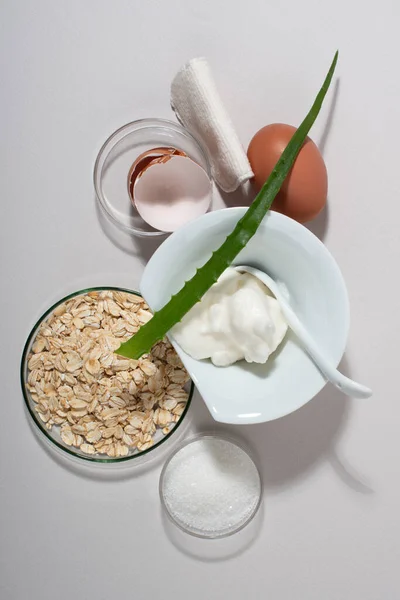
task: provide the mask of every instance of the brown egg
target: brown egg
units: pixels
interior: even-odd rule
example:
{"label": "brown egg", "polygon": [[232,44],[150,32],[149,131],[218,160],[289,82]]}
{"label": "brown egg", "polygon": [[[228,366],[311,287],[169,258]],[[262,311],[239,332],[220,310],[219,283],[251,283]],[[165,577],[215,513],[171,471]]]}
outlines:
{"label": "brown egg", "polygon": [[[307,137],[298,155],[294,164],[273,203],[272,209],[282,213],[302,223],[315,218],[325,205],[327,196],[327,170],[321,154],[315,143]],[[279,158],[296,130],[293,126],[278,123],[269,125],[259,130],[251,141],[247,153],[254,175],[255,184],[259,190],[271,173]]]}

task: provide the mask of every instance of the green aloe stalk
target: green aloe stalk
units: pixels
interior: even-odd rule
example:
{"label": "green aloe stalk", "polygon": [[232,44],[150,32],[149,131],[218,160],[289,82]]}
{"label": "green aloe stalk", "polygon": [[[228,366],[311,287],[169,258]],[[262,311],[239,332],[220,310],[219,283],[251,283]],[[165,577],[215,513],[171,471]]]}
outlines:
{"label": "green aloe stalk", "polygon": [[218,250],[214,251],[211,257],[203,266],[198,269],[192,279],[186,282],[180,291],[171,297],[167,304],[154,314],[151,320],[140,328],[134,336],[120,346],[116,353],[129,358],[138,359],[144,354],[150,351],[153,345],[164,337],[169,330],[180,321],[185,314],[197,303],[231,263],[256,232],[262,220],[272,204],[292,166],[309,132],[317,117],[331,82],[338,58],[338,52],[336,52],[324,82],[309,112],[290,140],[269,177],[254,201]]}

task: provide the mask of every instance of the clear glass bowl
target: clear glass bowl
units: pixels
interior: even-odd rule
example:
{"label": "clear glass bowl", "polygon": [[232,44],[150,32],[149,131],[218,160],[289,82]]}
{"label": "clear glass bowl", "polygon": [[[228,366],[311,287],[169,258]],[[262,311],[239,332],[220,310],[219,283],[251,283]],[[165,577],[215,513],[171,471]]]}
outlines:
{"label": "clear glass bowl", "polygon": [[[160,476],[159,485],[159,491],[161,503],[167,517],[181,530],[197,538],[216,539],[228,537],[240,531],[250,523],[256,515],[261,505],[263,489],[261,475],[250,450],[241,443],[229,436],[210,433],[203,433],[183,442],[176,448],[165,463]],[[257,491],[254,495],[254,499],[249,511],[228,526],[221,526],[219,530],[215,527],[208,530],[204,529],[200,529],[194,525],[190,525],[177,515],[179,511],[175,511],[166,497],[166,480],[169,470],[175,468],[171,462],[181,451],[191,445],[195,444],[202,440],[215,440],[229,443],[237,448],[247,460],[248,464],[251,463],[258,482]],[[193,473],[193,480],[187,483],[189,487],[192,491],[200,483],[196,481],[196,469]],[[221,467],[221,475],[224,476],[224,464]],[[217,462],[219,458],[215,457],[213,461]]]}
{"label": "clear glass bowl", "polygon": [[27,339],[22,355],[20,371],[21,386],[25,403],[29,414],[35,426],[36,433],[55,450],[70,458],[77,459],[80,463],[103,464],[101,465],[128,463],[139,463],[139,459],[149,458],[158,453],[161,447],[165,449],[184,421],[190,406],[194,389],[192,380],[187,384],[189,395],[186,407],[179,420],[171,428],[169,432],[165,435],[158,429],[154,437],[155,443],[149,448],[143,451],[131,450],[127,456],[114,458],[99,454],[93,455],[84,454],[79,448],[66,445],[61,438],[58,426],[54,425],[51,430],[47,430],[34,409],[35,403],[26,387],[28,374],[28,358],[40,326],[59,305],[72,298],[87,294],[91,292],[108,290],[125,292],[141,296],[138,292],[128,289],[109,286],[94,287],[78,291],[63,298],[50,307],[40,318],[34,326]]}
{"label": "clear glass bowl", "polygon": [[166,235],[165,233],[152,227],[143,220],[133,205],[128,191],[128,176],[131,166],[141,153],[153,148],[170,146],[184,151],[187,155],[204,169],[212,182],[211,169],[207,156],[201,145],[187,130],[177,123],[167,120],[154,118],[137,120],[125,125],[112,134],[106,141],[100,150],[94,166],[94,185],[97,199],[102,209],[114,224],[126,232],[143,237],[152,237]]}

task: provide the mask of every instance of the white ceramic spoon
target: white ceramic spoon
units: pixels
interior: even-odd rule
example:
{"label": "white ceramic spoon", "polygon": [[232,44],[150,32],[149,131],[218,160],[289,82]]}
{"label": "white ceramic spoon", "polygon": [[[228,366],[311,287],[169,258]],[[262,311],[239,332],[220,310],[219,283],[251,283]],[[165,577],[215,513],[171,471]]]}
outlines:
{"label": "white ceramic spoon", "polygon": [[367,387],[356,382],[345,376],[336,369],[324,355],[313,338],[305,328],[294,312],[275,281],[267,274],[255,268],[246,266],[237,266],[235,269],[241,272],[246,272],[257,278],[268,287],[279,303],[283,314],[289,326],[295,334],[305,350],[312,359],[325,378],[338,388],[342,392],[347,395],[357,398],[367,398],[372,395],[372,391]]}

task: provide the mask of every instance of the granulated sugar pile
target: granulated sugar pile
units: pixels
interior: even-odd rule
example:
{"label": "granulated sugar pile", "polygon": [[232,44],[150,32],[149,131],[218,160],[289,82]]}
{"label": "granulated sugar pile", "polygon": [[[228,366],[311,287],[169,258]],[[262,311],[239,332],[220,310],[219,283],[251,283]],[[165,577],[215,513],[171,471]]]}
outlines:
{"label": "granulated sugar pile", "polygon": [[246,523],[258,506],[261,490],[260,476],[254,463],[247,453],[234,443],[227,440],[206,436],[185,446],[172,458],[165,471],[162,484],[162,491],[166,507],[172,518],[182,527],[193,533],[207,537],[217,537],[231,533]]}

